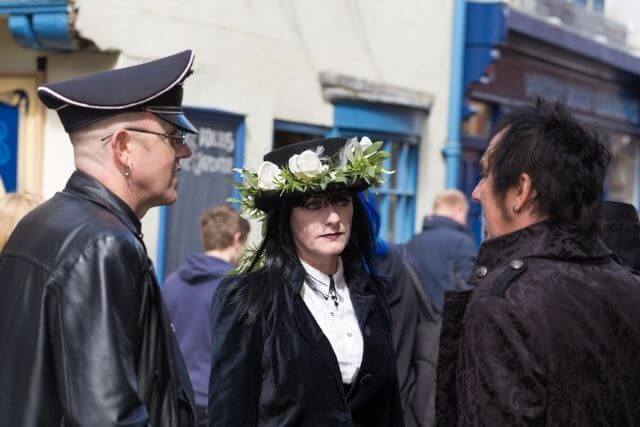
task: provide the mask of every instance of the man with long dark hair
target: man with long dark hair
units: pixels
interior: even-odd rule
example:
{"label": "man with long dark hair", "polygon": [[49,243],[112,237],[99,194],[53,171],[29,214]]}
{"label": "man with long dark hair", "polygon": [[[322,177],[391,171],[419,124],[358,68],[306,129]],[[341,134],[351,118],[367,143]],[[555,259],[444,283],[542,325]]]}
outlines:
{"label": "man with long dark hair", "polygon": [[597,236],[601,201],[609,153],[597,134],[583,127],[559,104],[551,106],[540,100],[535,105],[514,110],[504,117],[481,161],[483,177],[472,194],[482,205],[487,237],[482,246],[470,280],[474,290],[447,294],[446,298],[439,359],[437,408],[439,425],[633,425],[640,422],[640,365],[637,359],[640,349],[640,279],[617,260]]}

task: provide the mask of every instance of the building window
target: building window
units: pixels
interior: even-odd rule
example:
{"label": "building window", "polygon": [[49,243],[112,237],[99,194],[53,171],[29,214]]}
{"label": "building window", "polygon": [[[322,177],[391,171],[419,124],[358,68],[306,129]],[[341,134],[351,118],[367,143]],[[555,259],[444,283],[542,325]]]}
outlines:
{"label": "building window", "polygon": [[381,137],[371,134],[372,139],[385,141],[384,147],[391,155],[386,167],[395,171],[391,176],[387,176],[384,183],[376,188],[372,195],[381,217],[380,232],[380,237],[389,242],[404,243],[408,241],[413,237],[415,224],[416,194],[418,163],[418,139],[407,137]]}
{"label": "building window", "polygon": [[592,7],[594,11],[603,12],[604,12],[604,0],[593,0],[593,2]]}
{"label": "building window", "polygon": [[294,143],[307,140],[322,138],[329,134],[331,129],[327,127],[318,126],[287,121],[279,120],[274,121],[273,144],[273,148],[279,148]]}
{"label": "building window", "polygon": [[590,10],[597,12],[603,12],[604,10],[604,0],[569,0],[570,3],[576,4],[584,7]]}
{"label": "building window", "polygon": [[505,112],[505,108],[499,104],[492,103],[471,99],[468,103],[473,114],[468,116],[463,123],[462,150],[460,164],[458,184],[459,188],[467,197],[470,206],[467,221],[468,227],[477,243],[481,243],[484,237],[484,223],[481,206],[477,201],[473,200],[472,193],[481,178],[480,160],[489,143],[491,133],[501,117]]}
{"label": "building window", "polygon": [[386,168],[395,170],[395,174],[385,177],[385,183],[375,188],[375,192],[370,192],[369,196],[375,203],[381,216],[380,236],[388,242],[403,243],[411,239],[414,233],[415,225],[416,194],[418,171],[419,145],[425,116],[424,112],[408,108],[366,103],[346,103],[335,105],[335,126],[330,136],[360,137],[367,136],[373,141],[384,141],[384,149],[392,154],[385,165]]}
{"label": "building window", "polygon": [[17,189],[17,175],[18,158],[17,154],[18,148],[18,133],[19,111],[19,107],[6,104],[0,100],[0,184],[0,196],[4,191],[13,192]]}
{"label": "building window", "polygon": [[640,177],[640,157],[639,155],[640,145],[638,140],[628,135],[612,133],[609,136],[609,147],[611,151],[611,162],[608,170],[606,199],[610,200],[617,201],[633,204],[638,208],[640,190],[638,184]]}

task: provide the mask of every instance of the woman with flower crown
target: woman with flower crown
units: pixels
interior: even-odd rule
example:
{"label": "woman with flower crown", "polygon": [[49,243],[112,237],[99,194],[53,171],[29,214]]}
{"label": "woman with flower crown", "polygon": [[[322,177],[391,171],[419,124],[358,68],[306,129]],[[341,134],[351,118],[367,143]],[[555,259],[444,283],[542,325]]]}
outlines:
{"label": "woman with flower crown", "polygon": [[208,409],[210,426],[403,426],[391,331],[391,319],[381,282],[375,272],[372,234],[367,215],[355,194],[381,181],[382,174],[391,173],[383,168],[383,160],[388,157],[380,142],[373,143],[368,139],[331,138],[297,143],[267,153],[257,173],[242,169],[243,182],[238,185],[243,213],[263,220],[263,241],[241,265],[237,273],[223,280],[212,301],[212,360]]}

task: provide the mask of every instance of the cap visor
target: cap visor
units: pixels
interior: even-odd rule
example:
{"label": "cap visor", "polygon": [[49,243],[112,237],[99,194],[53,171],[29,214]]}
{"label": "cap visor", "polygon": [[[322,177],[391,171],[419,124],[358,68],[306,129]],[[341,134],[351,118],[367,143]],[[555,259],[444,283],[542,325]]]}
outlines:
{"label": "cap visor", "polygon": [[197,129],[187,118],[184,114],[180,113],[160,113],[154,112],[155,115],[168,122],[176,126],[182,130],[188,133],[197,134],[199,133]]}

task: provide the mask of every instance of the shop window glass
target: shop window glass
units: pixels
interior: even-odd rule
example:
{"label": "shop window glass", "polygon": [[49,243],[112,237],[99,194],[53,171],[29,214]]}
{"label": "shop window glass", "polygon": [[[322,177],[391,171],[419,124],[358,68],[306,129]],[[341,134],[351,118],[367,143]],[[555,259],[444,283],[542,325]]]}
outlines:
{"label": "shop window glass", "polygon": [[496,123],[498,116],[497,112],[498,110],[496,105],[480,101],[471,100],[469,103],[471,114],[463,121],[462,131],[464,135],[475,137],[481,137],[488,138]]}
{"label": "shop window glass", "polygon": [[604,10],[604,0],[593,0],[593,9],[594,11],[603,12]]}
{"label": "shop window glass", "polygon": [[[418,152],[418,145],[407,139],[388,139],[385,144],[394,153],[391,158],[391,167],[395,172],[388,181],[388,185],[382,185],[377,192],[376,200],[381,216],[387,218],[385,227],[381,229],[381,235],[386,236],[386,240],[390,242],[403,243],[411,239],[414,233],[416,195]],[[382,209],[385,199],[389,199],[389,205],[386,211]]]}
{"label": "shop window glass", "polygon": [[639,173],[638,166],[639,160],[638,156],[639,144],[638,140],[627,135],[613,133],[609,135],[609,147],[611,151],[611,161],[608,172],[607,199],[611,200],[624,202],[633,204],[637,206],[638,200],[638,185]]}
{"label": "shop window glass", "polygon": [[278,120],[274,121],[273,146],[274,149],[298,142],[313,139],[322,138],[326,136],[330,130],[329,128],[293,122]]}
{"label": "shop window glass", "polygon": [[385,182],[369,192],[369,199],[375,203],[381,218],[380,231],[380,237],[389,242],[404,243],[411,239],[414,235],[418,157],[418,147],[417,140],[407,136],[401,137],[393,137],[377,135],[369,132],[367,135],[374,141],[384,140],[384,149],[392,154],[384,167],[394,170],[394,174],[385,177]]}
{"label": "shop window glass", "polygon": [[385,168],[396,170],[393,175],[385,177],[385,183],[377,187],[375,192],[369,191],[369,197],[376,205],[380,214],[380,236],[390,242],[403,244],[414,235],[419,144],[422,133],[422,127],[426,118],[425,112],[411,108],[373,103],[335,103],[333,136],[355,137],[368,136],[373,141],[383,141],[385,150],[393,154],[385,163]]}
{"label": "shop window glass", "polygon": [[587,8],[590,10],[597,12],[603,12],[604,10],[604,4],[605,0],[569,0],[570,3],[576,4]]}

